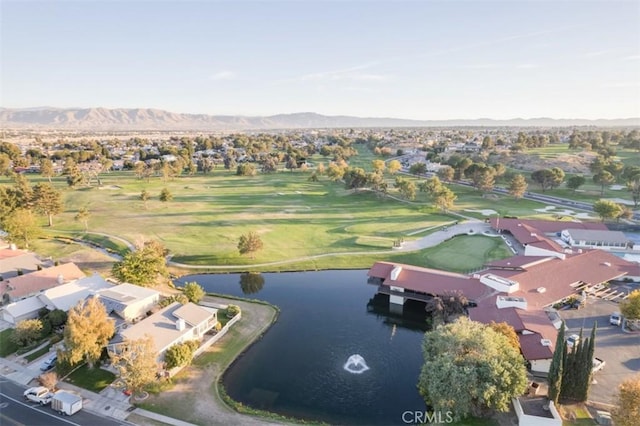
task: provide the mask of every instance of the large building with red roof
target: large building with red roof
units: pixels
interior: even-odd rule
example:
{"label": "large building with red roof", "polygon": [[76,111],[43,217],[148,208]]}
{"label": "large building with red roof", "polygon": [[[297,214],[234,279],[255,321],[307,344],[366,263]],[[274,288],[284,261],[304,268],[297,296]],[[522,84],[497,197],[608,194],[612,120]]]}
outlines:
{"label": "large building with red roof", "polygon": [[598,250],[569,249],[561,246],[547,235],[561,232],[570,227],[588,230],[601,230],[605,225],[593,223],[558,222],[495,218],[490,220],[494,229],[509,232],[525,247],[530,245],[535,249],[528,252],[534,255],[521,255],[488,263],[482,271],[466,275],[388,262],[376,262],[369,271],[369,282],[378,285],[378,292],[389,295],[391,304],[401,305],[408,299],[425,301],[435,296],[462,293],[470,302],[469,317],[473,320],[485,323],[506,322],[514,328],[518,335],[522,353],[534,372],[548,372],[556,341],[558,323],[554,324],[549,314],[550,308],[555,304],[576,295],[577,289],[599,284],[624,277],[640,280],[640,264],[629,262],[606,251]]}

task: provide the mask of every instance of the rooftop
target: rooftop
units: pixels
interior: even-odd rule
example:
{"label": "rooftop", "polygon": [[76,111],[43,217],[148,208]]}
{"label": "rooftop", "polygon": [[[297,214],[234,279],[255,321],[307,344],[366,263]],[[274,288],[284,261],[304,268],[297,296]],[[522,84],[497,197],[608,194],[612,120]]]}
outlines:
{"label": "rooftop", "polygon": [[85,277],[85,274],[73,263],[67,263],[62,265],[52,267],[8,279],[0,282],[0,293],[4,294],[7,293],[13,299],[20,299],[37,293],[44,290],[51,288]]}
{"label": "rooftop", "polygon": [[585,241],[615,243],[622,244],[626,244],[630,242],[623,232],[619,231],[601,230],[568,229],[565,231],[576,241]]}

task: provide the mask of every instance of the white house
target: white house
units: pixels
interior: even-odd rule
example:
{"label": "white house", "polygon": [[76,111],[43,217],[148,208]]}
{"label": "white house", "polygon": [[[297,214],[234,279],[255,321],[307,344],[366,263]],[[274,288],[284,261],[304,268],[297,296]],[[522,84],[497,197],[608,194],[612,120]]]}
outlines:
{"label": "white house", "polygon": [[158,355],[158,362],[163,361],[166,350],[176,344],[192,340],[201,340],[207,331],[213,329],[218,322],[217,317],[217,309],[201,306],[191,303],[183,305],[178,302],[175,302],[141,321],[120,330],[119,334],[114,337],[108,346],[109,351],[117,351],[119,345],[126,341],[141,339],[147,336],[151,336]]}
{"label": "white house", "polygon": [[160,293],[154,290],[128,283],[124,283],[99,292],[98,295],[101,302],[109,313],[114,312],[122,318],[128,321],[132,321],[141,318],[159,302],[160,297]]}
{"label": "white house", "polygon": [[115,287],[95,272],[92,276],[79,279],[70,283],[55,287],[45,290],[40,294],[36,296],[46,305],[47,309],[52,310],[58,309],[67,311],[73,307],[79,302],[103,290]]}
{"label": "white house", "polygon": [[632,246],[632,242],[625,236],[623,232],[618,231],[602,230],[578,229],[566,229],[561,232],[561,239],[573,247],[586,248],[602,249],[606,250],[625,249]]}
{"label": "white house", "polygon": [[2,307],[1,311],[2,319],[14,325],[21,321],[29,319],[33,319],[38,317],[38,312],[46,306],[36,295],[16,302],[11,303]]}

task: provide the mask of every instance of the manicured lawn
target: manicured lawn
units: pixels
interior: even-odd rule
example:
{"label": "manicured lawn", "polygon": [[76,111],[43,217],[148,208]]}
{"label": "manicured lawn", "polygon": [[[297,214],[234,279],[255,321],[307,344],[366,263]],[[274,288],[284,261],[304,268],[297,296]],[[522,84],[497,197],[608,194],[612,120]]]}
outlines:
{"label": "manicured lawn", "polygon": [[89,369],[86,364],[76,370],[67,377],[66,381],[72,384],[94,392],[99,392],[108,386],[115,380],[116,376],[112,373],[99,368]]}
{"label": "manicured lawn", "polygon": [[13,329],[4,329],[0,334],[0,357],[5,357],[16,352],[20,347],[12,341],[11,337],[13,334]]}
{"label": "manicured lawn", "polygon": [[25,357],[29,362],[31,362],[41,356],[49,352],[50,347],[51,349],[51,344],[49,344]]}
{"label": "manicured lawn", "polygon": [[495,238],[476,235],[472,236],[459,236],[443,243],[436,247],[424,250],[421,266],[457,272],[468,272],[480,269],[487,262],[512,256],[513,254],[500,238]]}

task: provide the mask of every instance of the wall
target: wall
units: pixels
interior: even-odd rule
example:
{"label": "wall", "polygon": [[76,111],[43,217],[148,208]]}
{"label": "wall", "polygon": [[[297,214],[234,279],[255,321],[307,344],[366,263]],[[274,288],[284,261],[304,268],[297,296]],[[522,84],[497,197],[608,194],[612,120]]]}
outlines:
{"label": "wall", "polygon": [[541,372],[548,373],[550,368],[551,360],[552,359],[543,359],[541,360],[534,360],[530,361],[531,365],[531,370],[535,372]]}
{"label": "wall", "polygon": [[553,403],[554,402],[549,401],[549,409],[554,418],[548,418],[528,415],[523,412],[522,407],[518,399],[511,399],[518,418],[518,426],[562,426],[562,420]]}

